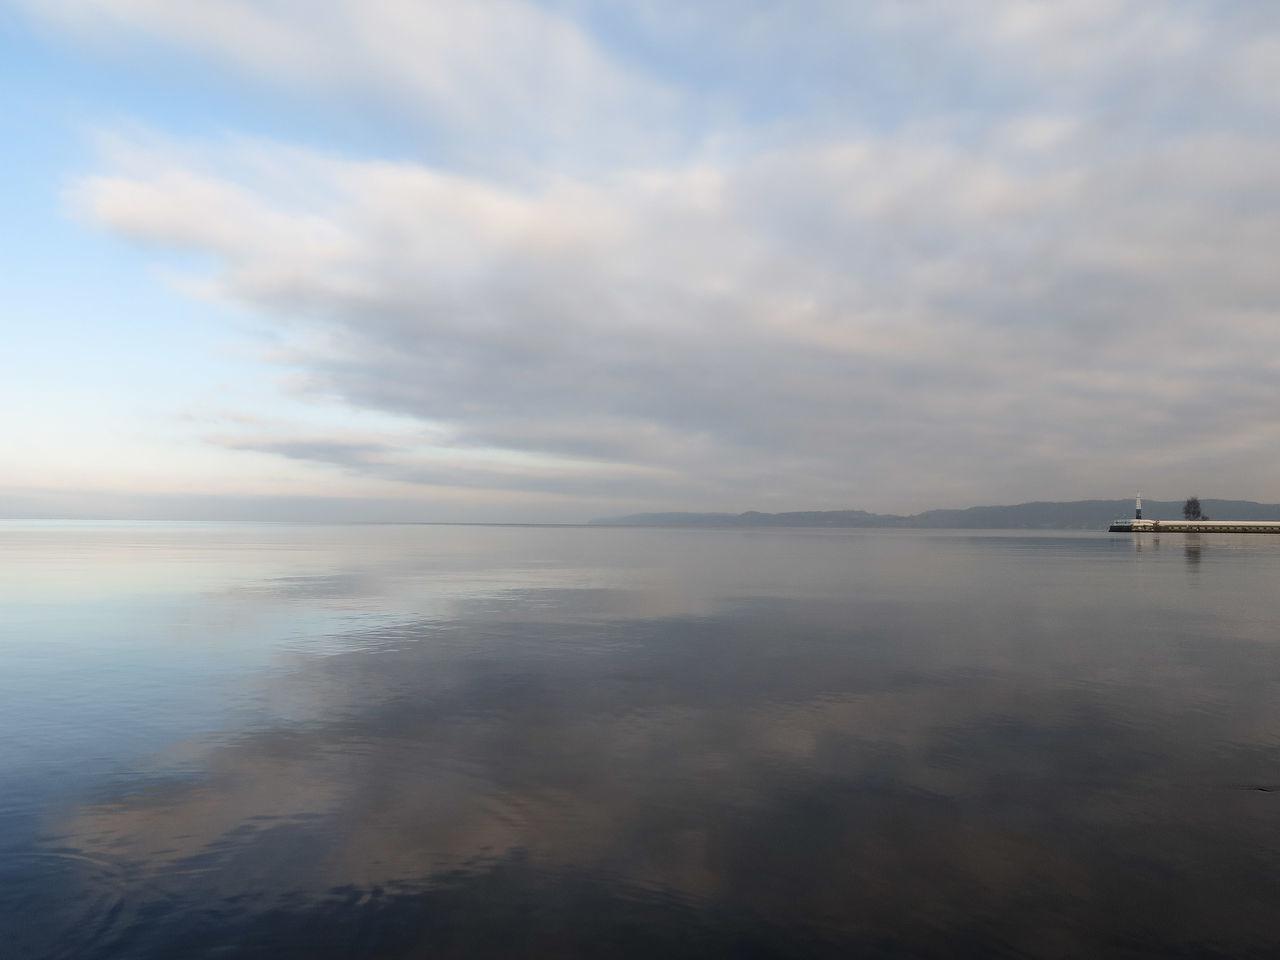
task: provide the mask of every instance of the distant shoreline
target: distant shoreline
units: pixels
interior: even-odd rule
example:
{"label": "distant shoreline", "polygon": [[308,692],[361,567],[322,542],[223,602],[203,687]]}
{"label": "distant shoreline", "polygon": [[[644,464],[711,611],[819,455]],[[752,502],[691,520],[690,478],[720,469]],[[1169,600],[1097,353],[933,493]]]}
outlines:
{"label": "distant shoreline", "polygon": [[[931,510],[911,515],[879,514],[858,510],[721,513],[670,512],[637,514],[591,520],[590,525],[632,527],[769,528],[784,527],[894,529],[1012,529],[1043,530],[1105,530],[1118,518],[1132,515],[1133,499],[1111,500],[1090,500],[1059,502],[1032,502],[1013,505]],[[1239,521],[1280,521],[1280,504],[1265,504],[1252,501],[1201,499],[1202,508],[1214,516],[1227,516]],[[1151,519],[1180,520],[1184,501],[1145,501],[1146,516]]]}
{"label": "distant shoreline", "polygon": [[[911,515],[881,514],[858,510],[763,512],[658,512],[599,518],[586,521],[475,521],[403,519],[349,519],[234,517],[163,517],[19,516],[0,517],[0,524],[280,524],[284,525],[521,527],[573,528],[828,529],[857,529],[1107,531],[1111,523],[1133,516],[1133,499],[1038,502],[1009,505],[930,510]],[[1280,521],[1280,504],[1200,498],[1203,511],[1213,517],[1230,517],[1234,522]],[[1147,519],[1181,523],[1184,501],[1158,501],[1144,500],[1144,514]]]}

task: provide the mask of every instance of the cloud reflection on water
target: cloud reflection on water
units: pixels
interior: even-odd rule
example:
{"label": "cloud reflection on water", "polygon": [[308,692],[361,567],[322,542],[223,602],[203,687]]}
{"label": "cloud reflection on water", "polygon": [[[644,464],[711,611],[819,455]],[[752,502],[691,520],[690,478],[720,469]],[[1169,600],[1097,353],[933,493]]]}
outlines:
{"label": "cloud reflection on water", "polygon": [[[1110,678],[1067,662],[1017,677],[1002,661],[1018,638],[997,637],[984,661],[965,663],[985,639],[950,611],[794,607],[781,602],[725,613],[716,620],[617,621],[589,627],[523,622],[469,622],[465,638],[437,639],[410,629],[359,651],[315,660],[276,681],[282,697],[310,698],[316,718],[292,728],[253,731],[209,750],[200,780],[82,811],[69,829],[85,851],[140,863],[159,884],[202,899],[242,895],[323,897],[332,890],[463,883],[498,877],[503,901],[516,877],[538,911],[565,905],[540,899],[556,877],[591,877],[609,889],[659,892],[692,910],[730,904],[756,917],[858,940],[872,931],[905,948],[942,947],[938,932],[971,929],[1011,947],[1041,949],[1049,936],[1086,950],[1125,934],[1173,942],[1225,936],[1241,947],[1271,928],[1257,923],[1280,889],[1271,876],[1273,803],[1241,788],[1268,768],[1268,745],[1213,711],[1213,690],[1239,682],[1232,663],[1187,661],[1164,669],[1208,716],[1195,717],[1155,684],[1138,682],[1153,649],[1110,660]],[[1147,910],[1173,911],[1152,930],[1142,927]]]}
{"label": "cloud reflection on water", "polygon": [[1280,901],[1275,797],[1259,788],[1277,784],[1280,655],[1267,628],[1271,556],[1205,549],[1197,590],[1189,592],[1182,550],[1142,552],[1104,538],[820,537],[605,532],[592,542],[523,533],[526,554],[504,554],[502,568],[460,563],[459,580],[385,542],[302,574],[284,562],[273,576],[226,586],[220,603],[294,609],[306,624],[319,606],[413,608],[417,589],[432,595],[426,615],[346,622],[345,633],[309,645],[281,636],[270,668],[253,672],[243,695],[265,706],[249,723],[207,731],[179,746],[185,761],[170,777],[103,785],[96,800],[50,813],[47,848],[75,858],[45,872],[47,902],[94,913],[102,927],[89,956],[210,956],[220,947],[262,956],[557,955],[887,955],[1169,953],[1180,948],[1238,954],[1276,945],[1273,905]]}

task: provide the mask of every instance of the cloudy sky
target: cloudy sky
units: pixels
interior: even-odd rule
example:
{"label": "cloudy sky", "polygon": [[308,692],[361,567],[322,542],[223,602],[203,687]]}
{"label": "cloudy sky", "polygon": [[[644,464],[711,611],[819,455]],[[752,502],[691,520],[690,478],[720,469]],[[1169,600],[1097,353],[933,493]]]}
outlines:
{"label": "cloudy sky", "polygon": [[915,509],[1146,493],[1280,500],[1280,4],[1261,0],[419,0],[0,0],[0,221],[5,437],[0,453],[0,513],[20,515],[567,521],[648,509]]}

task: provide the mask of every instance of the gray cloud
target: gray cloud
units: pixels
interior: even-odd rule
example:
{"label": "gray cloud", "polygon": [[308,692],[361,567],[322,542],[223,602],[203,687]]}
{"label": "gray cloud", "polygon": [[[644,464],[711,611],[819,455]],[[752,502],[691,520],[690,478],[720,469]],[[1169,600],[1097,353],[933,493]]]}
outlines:
{"label": "gray cloud", "polygon": [[640,496],[672,484],[672,479],[638,468],[605,462],[559,460],[551,464],[529,459],[512,463],[510,456],[487,462],[485,458],[467,460],[452,456],[444,458],[406,449],[403,443],[341,440],[303,436],[220,436],[206,438],[211,442],[229,449],[270,454],[292,459],[334,466],[363,475],[415,485],[569,495],[588,500],[624,496]]}
{"label": "gray cloud", "polygon": [[294,459],[322,462],[354,467],[365,467],[374,462],[378,456],[394,452],[396,448],[389,445],[371,442],[340,441],[328,439],[296,439],[252,441],[246,438],[232,438],[221,443],[233,449],[253,450],[276,454]]}
{"label": "gray cloud", "polygon": [[[895,130],[822,121],[821,135],[782,143],[767,129],[723,156],[689,149],[683,161],[599,170],[575,179],[552,167],[511,182],[415,164],[349,160],[277,143],[117,147],[109,170],[78,183],[75,202],[96,223],[143,242],[195,250],[213,258],[204,290],[284,322],[299,392],[417,419],[446,438],[427,459],[319,438],[229,443],[413,483],[554,491],[665,506],[914,508],[945,503],[1096,495],[1146,480],[1261,498],[1280,478],[1274,458],[1279,286],[1271,260],[1280,242],[1280,145],[1268,123],[1264,47],[1280,34],[1276,15],[1215,15],[1195,4],[1096,2],[1062,7],[976,0],[972,4],[874,5],[860,30],[941,62],[959,78],[979,57],[986,65],[968,88],[970,117],[942,110],[905,115]],[[661,25],[644,3],[626,13],[675,47],[704,28],[697,19]],[[1216,71],[1187,98],[1186,80],[1209,60],[1229,62],[1240,52],[1239,70]],[[776,42],[798,56],[820,31],[790,28]],[[815,3],[830,30],[854,31],[838,10]],[[652,102],[648,94],[614,84],[618,104]],[[721,56],[751,40],[731,31]],[[500,461],[480,468],[467,462],[479,451]],[[588,59],[611,77],[607,56],[598,50]],[[414,94],[434,103],[448,84]]]}

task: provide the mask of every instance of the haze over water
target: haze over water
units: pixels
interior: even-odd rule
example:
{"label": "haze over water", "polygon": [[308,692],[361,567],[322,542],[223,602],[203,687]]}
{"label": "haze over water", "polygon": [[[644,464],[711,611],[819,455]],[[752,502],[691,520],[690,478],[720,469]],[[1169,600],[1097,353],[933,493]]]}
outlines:
{"label": "haze over water", "polygon": [[165,524],[8,523],[0,525],[0,921],[6,956],[107,958],[525,956],[1273,956],[1280,948],[1280,646],[1280,538],[889,531]]}

